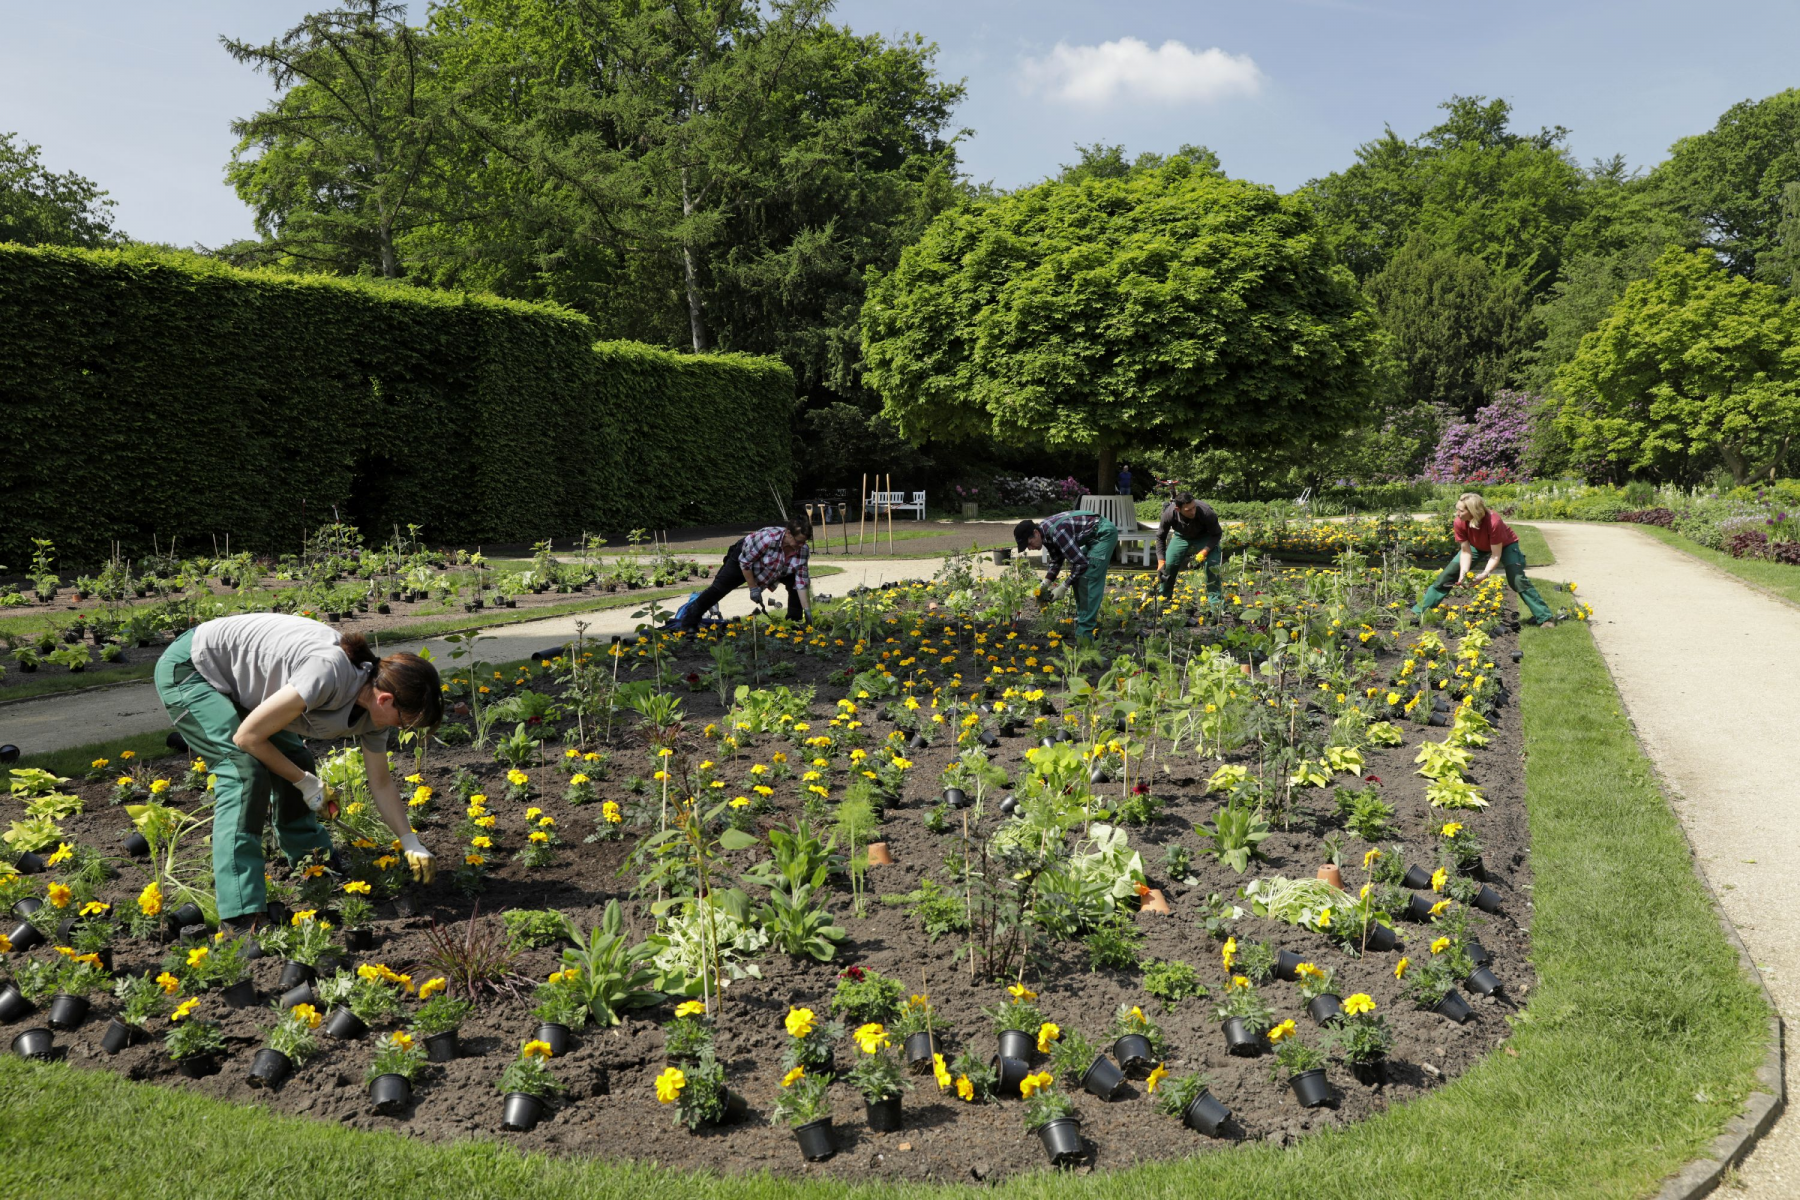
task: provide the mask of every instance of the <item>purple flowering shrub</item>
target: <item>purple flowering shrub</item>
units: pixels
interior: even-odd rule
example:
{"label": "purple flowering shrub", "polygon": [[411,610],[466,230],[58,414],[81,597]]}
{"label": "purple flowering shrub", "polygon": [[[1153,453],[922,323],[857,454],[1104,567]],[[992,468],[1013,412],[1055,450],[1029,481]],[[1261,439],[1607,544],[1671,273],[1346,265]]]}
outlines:
{"label": "purple flowering shrub", "polygon": [[1426,468],[1425,477],[1434,482],[1500,482],[1527,481],[1531,478],[1524,464],[1531,433],[1531,413],[1539,398],[1524,392],[1503,390],[1470,421],[1451,424],[1443,431],[1431,463]]}
{"label": "purple flowering shrub", "polygon": [[1652,525],[1671,529],[1675,522],[1675,513],[1667,507],[1656,507],[1654,508],[1622,511],[1615,516],[1614,521]]}

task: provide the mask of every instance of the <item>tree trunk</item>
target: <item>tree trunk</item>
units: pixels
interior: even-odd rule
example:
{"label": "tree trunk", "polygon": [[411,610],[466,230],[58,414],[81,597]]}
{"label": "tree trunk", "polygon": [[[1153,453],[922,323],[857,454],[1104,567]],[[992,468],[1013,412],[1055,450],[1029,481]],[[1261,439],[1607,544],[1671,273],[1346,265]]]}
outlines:
{"label": "tree trunk", "polygon": [[1116,445],[1102,443],[1098,448],[1098,481],[1094,494],[1110,494],[1115,490],[1117,451]]}
{"label": "tree trunk", "polygon": [[[684,240],[682,251],[685,282],[693,347],[695,353],[703,353],[710,349],[710,340],[705,326],[698,286],[694,255],[691,243]],[[684,217],[691,216],[693,210],[689,189],[687,167],[682,167],[682,196]]]}
{"label": "tree trunk", "polygon": [[1734,485],[1741,487],[1745,485],[1747,481],[1746,465],[1743,457],[1736,448],[1728,444],[1721,443],[1720,448],[1721,457],[1733,476]]}

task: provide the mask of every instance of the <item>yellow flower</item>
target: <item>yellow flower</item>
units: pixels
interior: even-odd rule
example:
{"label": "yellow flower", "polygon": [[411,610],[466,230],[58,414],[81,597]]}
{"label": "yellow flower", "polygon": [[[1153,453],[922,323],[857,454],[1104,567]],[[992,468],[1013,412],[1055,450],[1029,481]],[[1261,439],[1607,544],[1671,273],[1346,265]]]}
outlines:
{"label": "yellow flower", "polygon": [[110,764],[110,759],[104,758],[97,758],[91,761],[91,769],[98,771],[106,769]]}
{"label": "yellow flower", "polygon": [[934,1052],[932,1060],[932,1069],[935,1080],[941,1090],[951,1087],[953,1080],[944,1062],[943,1054]]}
{"label": "yellow flower", "polygon": [[1228,973],[1236,960],[1238,947],[1234,936],[1228,938],[1221,952],[1223,967]]}
{"label": "yellow flower", "polygon": [[1318,928],[1323,929],[1329,928],[1332,923],[1332,910],[1331,906],[1326,906],[1320,910],[1316,919],[1316,924]]}
{"label": "yellow flower", "polygon": [[135,751],[125,750],[120,753],[121,760],[129,760],[136,757]]}
{"label": "yellow flower", "polygon": [[1431,875],[1431,889],[1436,892],[1441,892],[1448,878],[1447,871],[1444,867],[1440,867]]}
{"label": "yellow flower", "polygon": [[1027,1075],[1021,1082],[1020,1086],[1021,1096],[1027,1098],[1051,1085],[1054,1081],[1054,1077],[1048,1072],[1040,1072]]}
{"label": "yellow flower", "polygon": [[294,1006],[290,1012],[310,1029],[316,1029],[322,1021],[322,1016],[312,1005],[303,1003]]}
{"label": "yellow flower", "polygon": [[964,1101],[973,1102],[975,1098],[975,1088],[966,1075],[957,1077],[955,1085],[958,1096]]}
{"label": "yellow flower", "polygon": [[59,843],[57,850],[50,855],[46,861],[48,866],[56,866],[70,858],[73,851],[71,846],[67,843]]}
{"label": "yellow flower", "polygon": [[1383,856],[1382,851],[1377,847],[1373,847],[1363,856],[1363,865],[1365,870],[1370,869],[1374,863]]}
{"label": "yellow flower", "polygon": [[170,1019],[172,1023],[178,1022],[191,1014],[199,1005],[199,997],[191,997],[180,1004],[171,1014]]}
{"label": "yellow flower", "polygon": [[516,768],[513,768],[508,771],[507,776],[508,782],[516,787],[521,787],[526,785],[529,781],[529,776],[524,772]]}
{"label": "yellow flower", "polygon": [[53,882],[46,887],[46,897],[53,906],[59,908],[66,907],[71,901],[73,894],[71,889],[64,884]]}
{"label": "yellow flower", "polygon": [[1367,993],[1355,993],[1344,1000],[1342,1008],[1347,1016],[1356,1016],[1375,1011],[1376,1004]]}
{"label": "yellow flower", "polygon": [[1316,977],[1323,977],[1324,972],[1314,964],[1309,962],[1302,962],[1295,967],[1295,974],[1302,979],[1310,979]]}
{"label": "yellow flower", "polygon": [[403,1050],[411,1049],[413,1045],[413,1037],[405,1031],[396,1031],[389,1035],[389,1042],[392,1047]]}
{"label": "yellow flower", "polygon": [[1410,964],[1410,958],[1402,956],[1396,964],[1394,970],[1394,975],[1396,979],[1403,979],[1406,972]]}
{"label": "yellow flower", "polygon": [[1440,832],[1441,836],[1448,838],[1454,838],[1465,827],[1459,822],[1452,821],[1446,823],[1441,827]]}
{"label": "yellow flower", "polygon": [[1007,991],[1016,1000],[1031,1001],[1037,999],[1037,993],[1025,987],[1022,983],[1010,985]]}
{"label": "yellow flower", "polygon": [[571,786],[577,786],[586,784],[590,782],[590,778],[584,773],[578,772],[570,777],[570,781]]}
{"label": "yellow flower", "polygon": [[1229,982],[1229,987],[1235,990],[1240,989],[1248,989],[1251,985],[1249,980],[1246,976],[1240,975],[1233,975]]}
{"label": "yellow flower", "polygon": [[480,866],[484,865],[485,861],[484,857],[478,854],[467,854],[465,857],[465,864],[471,866]]}
{"label": "yellow flower", "polygon": [[1448,909],[1452,902],[1448,898],[1437,902],[1432,905],[1430,911],[1430,915],[1434,917],[1442,915],[1444,911]]}
{"label": "yellow flower", "polygon": [[485,828],[495,828],[498,819],[491,815],[485,815],[475,819],[475,823],[478,827]]}
{"label": "yellow flower", "polygon": [[448,981],[443,977],[435,977],[420,985],[418,992],[419,1000],[426,1000],[437,994],[446,990]]}
{"label": "yellow flower", "polygon": [[181,990],[181,981],[166,970],[157,976],[155,981],[162,989],[165,995],[175,995]]}
{"label": "yellow flower", "polygon": [[787,1088],[805,1077],[804,1066],[795,1066],[784,1075],[780,1083],[780,1087]]}
{"label": "yellow flower", "polygon": [[684,1017],[704,1014],[707,1006],[700,1000],[688,1000],[677,1006],[674,1013],[678,1017]]}
{"label": "yellow flower", "polygon": [[169,781],[164,779],[158,779],[151,782],[149,789],[152,795],[160,795],[167,791],[171,785]]}
{"label": "yellow flower", "polygon": [[812,1010],[803,1008],[791,1008],[785,1019],[785,1026],[789,1035],[796,1038],[804,1038],[816,1027],[816,1017]]}
{"label": "yellow flower", "polygon": [[873,1054],[890,1043],[884,1027],[881,1023],[867,1023],[855,1030],[852,1036],[864,1054]]}
{"label": "yellow flower", "polygon": [[603,803],[602,810],[603,819],[610,824],[622,824],[622,814],[616,801],[608,800]]}
{"label": "yellow flower", "polygon": [[371,891],[371,885],[365,881],[357,880],[351,880],[344,884],[342,890],[347,893],[361,895],[368,895]]}
{"label": "yellow flower", "polygon": [[1147,1090],[1150,1094],[1154,1094],[1159,1084],[1169,1073],[1165,1065],[1158,1063],[1147,1078]]}
{"label": "yellow flower", "polygon": [[541,830],[529,833],[529,840],[536,844],[542,844],[548,841],[549,835]]}
{"label": "yellow flower", "polygon": [[316,910],[309,909],[294,912],[291,917],[291,924],[294,926],[299,926],[316,917]]}
{"label": "yellow flower", "polygon": [[534,1057],[546,1060],[552,1056],[552,1047],[546,1042],[541,1040],[533,1039],[525,1042],[521,1049],[521,1059]]}
{"label": "yellow flower", "polygon": [[1430,943],[1430,950],[1433,955],[1437,955],[1449,948],[1451,941],[1447,936],[1441,936]]}
{"label": "yellow flower", "polygon": [[1060,1027],[1053,1023],[1045,1022],[1040,1026],[1037,1039],[1037,1048],[1040,1053],[1048,1054],[1052,1043],[1060,1039]]}
{"label": "yellow flower", "polygon": [[1286,1038],[1295,1034],[1296,1028],[1294,1019],[1287,1019],[1269,1029],[1267,1037],[1271,1043],[1278,1043]]}
{"label": "yellow flower", "polygon": [[189,950],[187,956],[187,965],[191,968],[199,966],[205,960],[209,953],[208,947],[200,946]]}

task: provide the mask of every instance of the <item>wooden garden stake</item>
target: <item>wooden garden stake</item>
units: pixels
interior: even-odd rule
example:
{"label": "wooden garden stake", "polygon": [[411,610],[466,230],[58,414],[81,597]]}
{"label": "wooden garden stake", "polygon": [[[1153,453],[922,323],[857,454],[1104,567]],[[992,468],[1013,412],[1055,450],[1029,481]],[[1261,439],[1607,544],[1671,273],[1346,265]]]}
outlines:
{"label": "wooden garden stake", "polygon": [[868,514],[868,475],[865,471],[863,475],[862,489],[859,495],[859,520],[858,553],[862,552],[864,540],[864,529]]}

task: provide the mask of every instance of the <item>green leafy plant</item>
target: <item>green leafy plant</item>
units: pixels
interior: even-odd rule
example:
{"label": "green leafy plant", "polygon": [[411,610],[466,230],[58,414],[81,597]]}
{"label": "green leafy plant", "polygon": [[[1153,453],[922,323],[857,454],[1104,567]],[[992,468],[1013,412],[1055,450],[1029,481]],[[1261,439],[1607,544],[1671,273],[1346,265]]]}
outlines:
{"label": "green leafy plant", "polygon": [[1267,942],[1257,941],[1240,945],[1235,962],[1235,971],[1257,984],[1267,983],[1273,976],[1277,955],[1276,949]]}
{"label": "green leafy plant", "polygon": [[411,1033],[422,1039],[431,1037],[459,1029],[474,1007],[470,1001],[452,996],[446,991],[440,991],[424,1002],[414,1014],[410,1025]]}
{"label": "green leafy plant", "polygon": [[1109,1032],[1109,1037],[1114,1041],[1129,1034],[1143,1036],[1151,1045],[1154,1052],[1160,1055],[1166,1051],[1165,1035],[1161,1027],[1144,1014],[1140,1007],[1122,1004],[1117,1007]]}
{"label": "green leafy plant", "polygon": [[1380,841],[1390,835],[1391,823],[1395,816],[1395,809],[1383,800],[1374,788],[1357,789],[1340,787],[1335,791],[1338,813],[1344,821],[1346,829],[1357,837],[1372,843]]}
{"label": "green leafy plant", "polygon": [[920,881],[919,888],[909,893],[884,895],[880,898],[884,904],[909,906],[919,921],[929,941],[935,942],[941,935],[967,933],[969,929],[968,910],[963,898],[936,881],[928,878]]}
{"label": "green leafy plant", "polygon": [[828,1074],[815,1075],[808,1072],[782,1088],[775,1097],[770,1116],[770,1124],[784,1124],[795,1128],[829,1116],[831,1112],[829,1087],[833,1077]]}
{"label": "green leafy plant", "polygon": [[1189,962],[1176,960],[1151,960],[1145,966],[1143,989],[1161,1001],[1165,1011],[1173,1011],[1179,1001],[1186,998],[1202,998],[1208,995],[1208,990],[1201,982],[1197,971]]}
{"label": "green leafy plant", "polygon": [[564,1092],[565,1086],[550,1069],[545,1056],[533,1051],[542,1043],[525,1042],[521,1046],[520,1056],[505,1067],[495,1086],[502,1093],[520,1093],[547,1100]]}
{"label": "green leafy plant", "polygon": [[1228,989],[1214,1008],[1215,1018],[1221,1022],[1232,1019],[1241,1021],[1246,1031],[1258,1037],[1268,1030],[1273,1022],[1273,1012],[1270,1006],[1253,985],[1246,983]]}
{"label": "green leafy plant", "polygon": [[958,1097],[972,1103],[984,1103],[993,1099],[998,1083],[998,1077],[989,1059],[971,1049],[966,1049],[953,1060],[948,1069],[953,1078]]}
{"label": "green leafy plant", "polygon": [[624,934],[623,911],[617,899],[609,901],[603,912],[601,924],[584,937],[570,925],[568,933],[575,946],[562,952],[564,965],[577,971],[572,983],[596,1025],[618,1025],[621,1011],[658,1004],[664,996],[653,987],[655,972],[649,965],[657,950],[650,942],[630,943]]}
{"label": "green leafy plant", "polygon": [[1073,1099],[1053,1086],[1046,1085],[1035,1088],[1024,1103],[1023,1122],[1026,1132],[1034,1132],[1054,1121],[1072,1117],[1076,1111]]}
{"label": "green leafy plant", "polygon": [[220,1029],[214,1024],[191,1016],[173,1024],[163,1040],[169,1058],[178,1061],[223,1052],[224,1040]]}
{"label": "green leafy plant", "polygon": [[1229,804],[1219,810],[1211,824],[1196,827],[1195,832],[1210,842],[1210,854],[1240,874],[1246,870],[1251,859],[1260,856],[1259,845],[1272,834],[1268,823],[1254,810]]}
{"label": "green leafy plant", "polygon": [[1138,966],[1143,937],[1132,916],[1122,911],[1115,910],[1098,920],[1085,938],[1091,972],[1104,968],[1125,970],[1134,969]]}
{"label": "green leafy plant", "polygon": [[1035,1003],[1036,995],[1020,985],[1014,985],[1009,1000],[995,1006],[985,1007],[981,1010],[989,1019],[993,1032],[1019,1031],[1035,1035],[1044,1022],[1042,1012]]}
{"label": "green leafy plant", "polygon": [[[697,1059],[701,1052],[713,1046],[714,1037],[711,1025],[701,1014],[692,1013],[679,1016],[663,1025],[665,1057],[674,1062],[688,1062]],[[697,1006],[700,1001],[693,1001]]]}
{"label": "green leafy plant", "polygon": [[822,962],[835,958],[836,943],[845,939],[847,933],[824,907],[822,897],[814,886],[802,884],[790,890],[781,886],[772,887],[767,900],[757,910],[757,919],[773,944],[794,957],[806,956]]}
{"label": "green leafy plant", "polygon": [[1209,1090],[1211,1080],[1203,1073],[1196,1072],[1175,1078],[1163,1080],[1158,1088],[1155,1102],[1159,1111],[1177,1119],[1183,1118],[1189,1108],[1198,1097]]}
{"label": "green leafy plant", "polygon": [[1049,1052],[1051,1070],[1056,1078],[1064,1081],[1071,1087],[1077,1086],[1082,1077],[1101,1052],[1079,1030],[1063,1029],[1057,1039],[1051,1044]]}
{"label": "green leafy plant", "polygon": [[321,1017],[311,1006],[303,1005],[279,1013],[275,1025],[271,1027],[266,1039],[268,1048],[285,1055],[296,1069],[316,1055],[320,1047],[316,1031]]}
{"label": "green leafy plant", "polygon": [[821,1068],[833,1057],[833,1044],[844,1036],[845,1026],[840,1022],[821,1022],[808,1010],[791,1010],[786,1020],[787,1040],[780,1061],[785,1072],[798,1067],[813,1070]]}
{"label": "green leafy plant", "polygon": [[116,980],[113,985],[113,992],[117,1005],[116,1016],[124,1023],[138,1029],[144,1029],[150,1021],[162,1015],[168,1009],[168,996],[152,975],[128,975]]}
{"label": "green leafy plant", "polygon": [[856,1031],[855,1040],[858,1048],[851,1066],[844,1074],[846,1081],[861,1094],[867,1103],[874,1104],[900,1095],[912,1085],[906,1080],[902,1066],[892,1051],[889,1036],[879,1025],[869,1024]]}
{"label": "green leafy plant", "polygon": [[376,1051],[364,1077],[365,1085],[382,1075],[399,1075],[412,1082],[424,1068],[427,1061],[424,1049],[408,1033],[395,1031],[381,1037],[376,1044]]}
{"label": "green leafy plant", "polygon": [[1289,1034],[1277,1044],[1274,1055],[1275,1064],[1291,1078],[1304,1072],[1325,1067],[1328,1057],[1324,1051],[1307,1045],[1297,1034]]}
{"label": "green leafy plant", "polygon": [[871,968],[851,967],[839,974],[831,1004],[831,1011],[849,1024],[884,1023],[893,1019],[900,1009],[905,990],[900,981],[882,975]]}
{"label": "green leafy plant", "polygon": [[724,1118],[728,1096],[724,1066],[719,1062],[713,1047],[709,1044],[698,1050],[693,1060],[680,1068],[683,1082],[676,1102],[677,1122],[693,1131],[708,1125],[716,1124]]}

